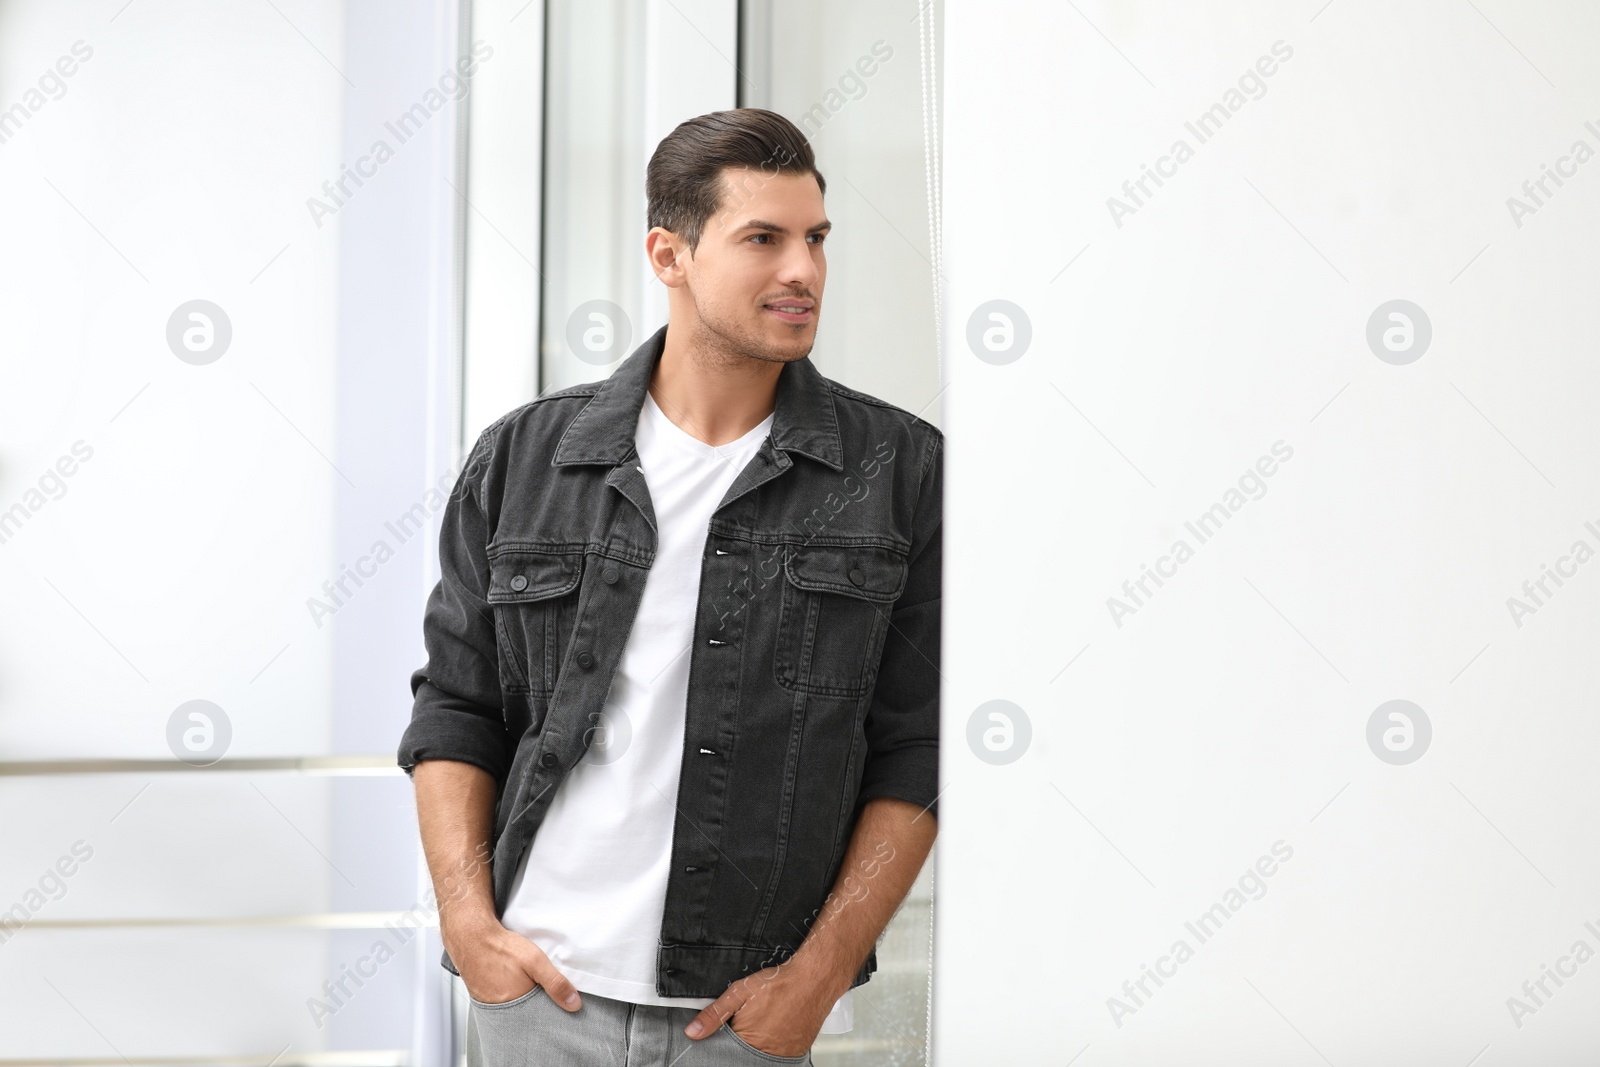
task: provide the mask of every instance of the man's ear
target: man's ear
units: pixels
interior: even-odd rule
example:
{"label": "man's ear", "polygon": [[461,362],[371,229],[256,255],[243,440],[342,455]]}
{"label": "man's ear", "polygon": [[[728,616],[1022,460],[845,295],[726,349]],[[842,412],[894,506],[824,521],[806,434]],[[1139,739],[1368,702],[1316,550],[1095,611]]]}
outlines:
{"label": "man's ear", "polygon": [[686,244],[679,236],[657,225],[646,236],[646,249],[647,257],[657,277],[668,287],[676,288],[685,284],[686,276],[680,257],[688,255]]}

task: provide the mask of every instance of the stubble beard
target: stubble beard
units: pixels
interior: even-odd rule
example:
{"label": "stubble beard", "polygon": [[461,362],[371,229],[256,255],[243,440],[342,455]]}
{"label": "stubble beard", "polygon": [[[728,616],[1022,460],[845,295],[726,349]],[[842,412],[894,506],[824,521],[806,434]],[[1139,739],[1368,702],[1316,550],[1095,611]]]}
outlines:
{"label": "stubble beard", "polygon": [[[728,322],[723,316],[705,314],[705,309],[697,304],[697,322],[691,345],[709,365],[727,367],[747,364],[751,361],[770,363],[795,362],[810,355],[815,343],[814,327],[803,349],[793,346],[775,346],[754,329]],[[798,335],[805,327],[794,328]]]}

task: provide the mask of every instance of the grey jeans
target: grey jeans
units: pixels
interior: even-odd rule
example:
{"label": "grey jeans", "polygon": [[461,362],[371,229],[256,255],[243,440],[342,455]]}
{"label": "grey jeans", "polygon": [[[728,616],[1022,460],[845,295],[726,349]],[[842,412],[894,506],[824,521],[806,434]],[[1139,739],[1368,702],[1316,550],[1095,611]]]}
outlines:
{"label": "grey jeans", "polygon": [[686,1037],[684,1029],[699,1012],[693,1008],[633,1004],[587,992],[581,993],[583,1004],[577,1012],[569,1012],[554,1004],[539,985],[523,996],[502,1004],[471,1003],[468,1017],[466,1050],[468,1067],[741,1067],[776,1064],[811,1065],[811,1055],[777,1057],[747,1044],[725,1023],[708,1037],[697,1040]]}

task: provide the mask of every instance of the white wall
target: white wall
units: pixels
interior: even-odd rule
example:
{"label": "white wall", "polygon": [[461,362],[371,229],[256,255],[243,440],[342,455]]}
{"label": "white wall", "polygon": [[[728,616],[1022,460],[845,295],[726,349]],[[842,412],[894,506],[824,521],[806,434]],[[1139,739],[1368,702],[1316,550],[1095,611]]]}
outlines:
{"label": "white wall", "polygon": [[[1593,354],[1600,164],[1585,164],[1518,226],[1506,202],[1580,140],[1600,150],[1596,9],[1572,3],[1090,3],[949,6],[947,106],[948,575],[936,1047],[941,1062],[1220,1063],[1559,1063],[1599,1053],[1600,963],[1534,1001],[1521,988],[1581,942],[1600,950],[1595,752],[1600,564],[1585,564],[1518,626],[1507,601],[1580,540],[1600,550],[1600,433],[1591,415],[1600,382]],[[1382,360],[1367,343],[1369,317],[1396,298],[1416,303],[1431,322],[1432,344],[1409,364]],[[1431,724],[1431,743],[1399,765],[1368,744],[1369,720],[1388,700],[1414,701]],[[1203,144],[1187,127],[1280,42],[1291,51]],[[999,299],[1032,331],[1021,355],[968,347],[969,322]],[[1278,444],[1289,450],[1204,544],[1186,528]],[[1187,928],[1278,844],[1286,853],[1204,944]],[[1121,189],[1181,138],[1194,152],[1136,204]],[[1194,552],[1136,604],[1121,589],[1183,540]],[[1123,991],[1183,940],[1194,952],[1144,993]],[[1013,702],[1011,742],[981,740],[993,700]],[[1108,197],[1138,207],[1116,222]],[[1509,997],[1538,1009],[1515,1022]],[[1138,607],[1118,619],[1112,596]]]}

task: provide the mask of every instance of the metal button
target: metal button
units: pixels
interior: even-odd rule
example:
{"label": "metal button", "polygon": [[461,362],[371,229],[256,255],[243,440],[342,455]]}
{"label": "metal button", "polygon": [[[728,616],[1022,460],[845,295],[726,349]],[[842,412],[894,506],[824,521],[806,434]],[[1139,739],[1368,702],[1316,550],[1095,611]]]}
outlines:
{"label": "metal button", "polygon": [[554,752],[546,752],[542,757],[542,765],[547,768],[554,768],[559,762],[559,758]]}
{"label": "metal button", "polygon": [[859,587],[864,585],[865,581],[865,577],[862,571],[858,568],[853,568],[848,572],[848,576],[852,583]]}
{"label": "metal button", "polygon": [[510,585],[513,590],[519,592],[524,591],[528,585],[528,580],[526,576],[521,574],[516,574],[510,581]]}
{"label": "metal button", "polygon": [[614,584],[619,580],[620,574],[619,570],[615,567],[607,567],[603,572],[602,577],[604,582],[608,584]]}
{"label": "metal button", "polygon": [[594,656],[587,650],[583,650],[578,653],[576,657],[576,661],[581,668],[586,669],[592,668],[595,662]]}

